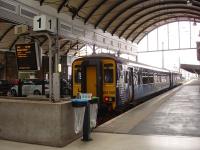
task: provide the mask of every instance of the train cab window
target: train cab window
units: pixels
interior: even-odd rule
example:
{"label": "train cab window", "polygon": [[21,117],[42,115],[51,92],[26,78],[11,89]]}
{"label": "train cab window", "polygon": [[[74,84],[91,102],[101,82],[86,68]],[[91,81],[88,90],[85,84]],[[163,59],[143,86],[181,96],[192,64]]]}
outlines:
{"label": "train cab window", "polygon": [[113,64],[104,64],[104,83],[113,83]]}
{"label": "train cab window", "polygon": [[81,77],[82,79],[81,75],[81,71],[80,66],[75,66],[75,83],[81,83]]}

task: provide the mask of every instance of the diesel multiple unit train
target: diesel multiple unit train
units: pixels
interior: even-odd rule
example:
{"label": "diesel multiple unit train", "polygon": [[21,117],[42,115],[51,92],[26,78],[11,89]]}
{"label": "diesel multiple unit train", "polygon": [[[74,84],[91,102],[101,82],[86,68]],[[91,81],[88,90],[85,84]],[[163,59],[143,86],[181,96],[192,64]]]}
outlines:
{"label": "diesel multiple unit train", "polygon": [[92,93],[92,96],[96,96],[100,98],[100,103],[99,101],[100,108],[106,108],[109,110],[115,110],[123,108],[126,105],[134,102],[140,99],[158,92],[167,89],[169,89],[180,84],[181,84],[181,74],[172,72],[168,71],[170,70],[161,69],[138,63],[134,62],[110,55],[97,54],[93,55],[76,59],[72,65],[72,96],[76,97],[79,92],[86,93]]}

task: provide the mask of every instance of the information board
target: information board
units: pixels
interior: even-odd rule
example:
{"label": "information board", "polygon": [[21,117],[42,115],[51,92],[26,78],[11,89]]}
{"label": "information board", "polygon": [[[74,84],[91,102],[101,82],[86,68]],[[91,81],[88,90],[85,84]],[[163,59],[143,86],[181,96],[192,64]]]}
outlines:
{"label": "information board", "polygon": [[38,47],[36,43],[31,43],[27,44],[16,44],[16,56],[17,60],[18,70],[39,70],[40,68],[39,58]]}

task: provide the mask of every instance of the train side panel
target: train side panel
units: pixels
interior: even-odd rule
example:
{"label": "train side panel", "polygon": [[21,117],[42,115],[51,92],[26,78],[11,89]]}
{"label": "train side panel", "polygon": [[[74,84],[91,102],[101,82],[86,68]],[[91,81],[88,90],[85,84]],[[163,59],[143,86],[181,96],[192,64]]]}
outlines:
{"label": "train side panel", "polygon": [[134,96],[135,100],[140,99],[146,96],[148,96],[157,92],[161,91],[170,87],[170,80],[169,73],[166,72],[166,73],[157,72],[153,70],[149,70],[140,68],[137,68],[138,71],[139,69],[141,70],[136,73],[135,72],[134,79]]}

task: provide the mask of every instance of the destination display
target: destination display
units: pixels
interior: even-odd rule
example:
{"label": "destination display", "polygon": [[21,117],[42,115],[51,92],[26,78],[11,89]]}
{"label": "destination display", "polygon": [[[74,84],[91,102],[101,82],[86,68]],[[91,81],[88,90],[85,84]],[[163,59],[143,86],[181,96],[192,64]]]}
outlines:
{"label": "destination display", "polygon": [[16,44],[16,56],[17,60],[18,70],[39,70],[40,66],[39,64],[39,60],[38,47],[36,43],[30,43],[28,44]]}

